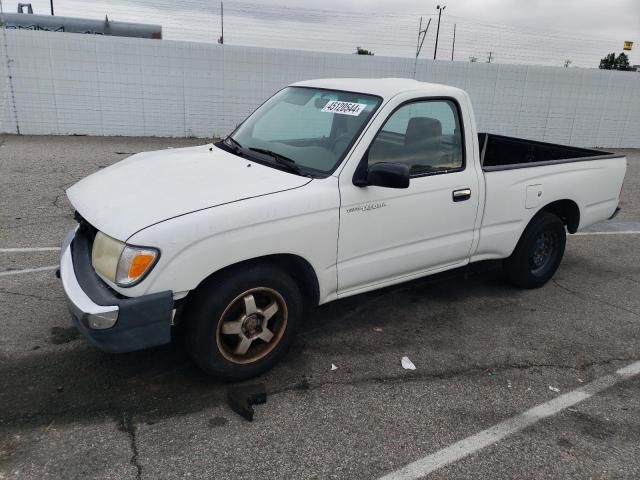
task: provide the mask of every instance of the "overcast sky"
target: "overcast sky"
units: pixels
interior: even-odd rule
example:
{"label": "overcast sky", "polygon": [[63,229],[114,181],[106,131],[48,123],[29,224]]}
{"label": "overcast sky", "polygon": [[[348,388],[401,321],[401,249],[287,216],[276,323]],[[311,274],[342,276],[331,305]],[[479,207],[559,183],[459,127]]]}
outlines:
{"label": "overcast sky", "polygon": [[[631,63],[640,64],[640,0],[448,0],[442,19],[438,59],[450,58],[452,44],[453,24],[457,23],[456,46],[456,60],[468,61],[468,56],[476,56],[483,62],[489,50],[494,51],[495,61],[503,63],[543,63],[557,66],[565,58],[572,59],[575,66],[597,66],[599,58],[612,51],[621,52],[623,40],[635,41],[634,50],[630,54]],[[435,14],[437,2],[421,0],[324,0],[320,2],[272,0],[250,0],[242,1],[226,0],[225,5],[225,43],[347,52],[358,45],[370,48],[378,55],[413,56],[419,16]],[[81,0],[54,0],[55,14],[100,19],[106,14],[116,20],[162,24],[164,38],[197,41],[215,41],[219,33],[219,2],[207,0],[96,0],[89,2]],[[421,57],[432,57],[435,38],[435,23],[431,24]],[[49,13],[49,0],[30,0],[37,13]],[[2,0],[6,11],[15,11],[16,0]]]}

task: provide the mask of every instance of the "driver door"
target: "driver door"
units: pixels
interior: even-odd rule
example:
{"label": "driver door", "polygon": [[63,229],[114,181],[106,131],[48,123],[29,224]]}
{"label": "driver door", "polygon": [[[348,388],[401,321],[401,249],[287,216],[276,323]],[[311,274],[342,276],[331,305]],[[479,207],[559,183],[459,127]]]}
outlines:
{"label": "driver door", "polygon": [[466,264],[468,260],[474,236],[474,228],[479,202],[478,177],[473,165],[467,165],[460,109],[454,99],[425,99],[402,104],[391,114],[373,139],[362,161],[369,166],[378,162],[404,163],[410,167],[410,180],[408,188],[402,189],[373,186],[355,186],[351,175],[340,175],[341,203],[337,266],[338,272],[338,295],[347,295]]}

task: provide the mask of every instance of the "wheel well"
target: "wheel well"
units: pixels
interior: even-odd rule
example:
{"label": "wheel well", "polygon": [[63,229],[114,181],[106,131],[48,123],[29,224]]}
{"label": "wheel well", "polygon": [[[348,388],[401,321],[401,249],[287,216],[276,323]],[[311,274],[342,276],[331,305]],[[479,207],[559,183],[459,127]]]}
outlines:
{"label": "wheel well", "polygon": [[298,255],[290,254],[274,254],[245,260],[225,267],[211,274],[200,283],[198,287],[216,277],[222,276],[233,270],[244,268],[258,264],[264,265],[267,264],[281,269],[292,277],[299,286],[306,301],[313,305],[317,305],[319,301],[319,283],[315,271],[308,261]]}
{"label": "wheel well", "polygon": [[550,203],[540,210],[541,211],[553,213],[561,219],[566,226],[569,233],[574,233],[577,231],[580,221],[580,211],[578,205],[572,200],[564,199],[566,200],[561,200]]}

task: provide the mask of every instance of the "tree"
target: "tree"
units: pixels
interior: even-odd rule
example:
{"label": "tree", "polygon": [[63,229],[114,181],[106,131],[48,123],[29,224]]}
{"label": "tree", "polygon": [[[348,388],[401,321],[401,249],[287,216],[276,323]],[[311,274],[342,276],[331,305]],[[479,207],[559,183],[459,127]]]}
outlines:
{"label": "tree", "polygon": [[625,53],[622,53],[617,57],[616,62],[618,71],[619,70],[625,71],[629,71],[633,70],[633,69],[629,63],[629,61],[628,57]]}
{"label": "tree", "polygon": [[614,69],[615,65],[615,53],[611,53],[602,58],[600,62],[599,69],[603,69],[610,70]]}
{"label": "tree", "polygon": [[613,70],[630,71],[634,70],[629,63],[628,57],[625,53],[621,53],[616,57],[615,53],[610,53],[601,59],[599,67],[600,69]]}
{"label": "tree", "polygon": [[357,46],[356,49],[356,54],[359,55],[366,55],[373,56],[374,54],[372,51],[362,48],[359,46]]}

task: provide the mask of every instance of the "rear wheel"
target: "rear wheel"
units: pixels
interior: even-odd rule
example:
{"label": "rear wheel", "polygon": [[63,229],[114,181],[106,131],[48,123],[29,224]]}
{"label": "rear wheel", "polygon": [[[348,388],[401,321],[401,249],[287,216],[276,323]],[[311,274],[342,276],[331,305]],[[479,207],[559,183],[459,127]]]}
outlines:
{"label": "rear wheel", "polygon": [[199,287],[189,302],[186,313],[187,328],[186,337],[189,351],[194,361],[206,372],[222,379],[239,380],[257,375],[271,368],[286,351],[292,342],[302,315],[302,297],[296,283],[286,274],[275,267],[255,265],[217,277]]}
{"label": "rear wheel", "polygon": [[566,236],[565,224],[555,215],[547,212],[542,212],[534,217],[523,233],[512,255],[504,261],[505,270],[510,281],[516,286],[522,288],[537,288],[543,285],[553,276],[561,262],[565,250]]}

